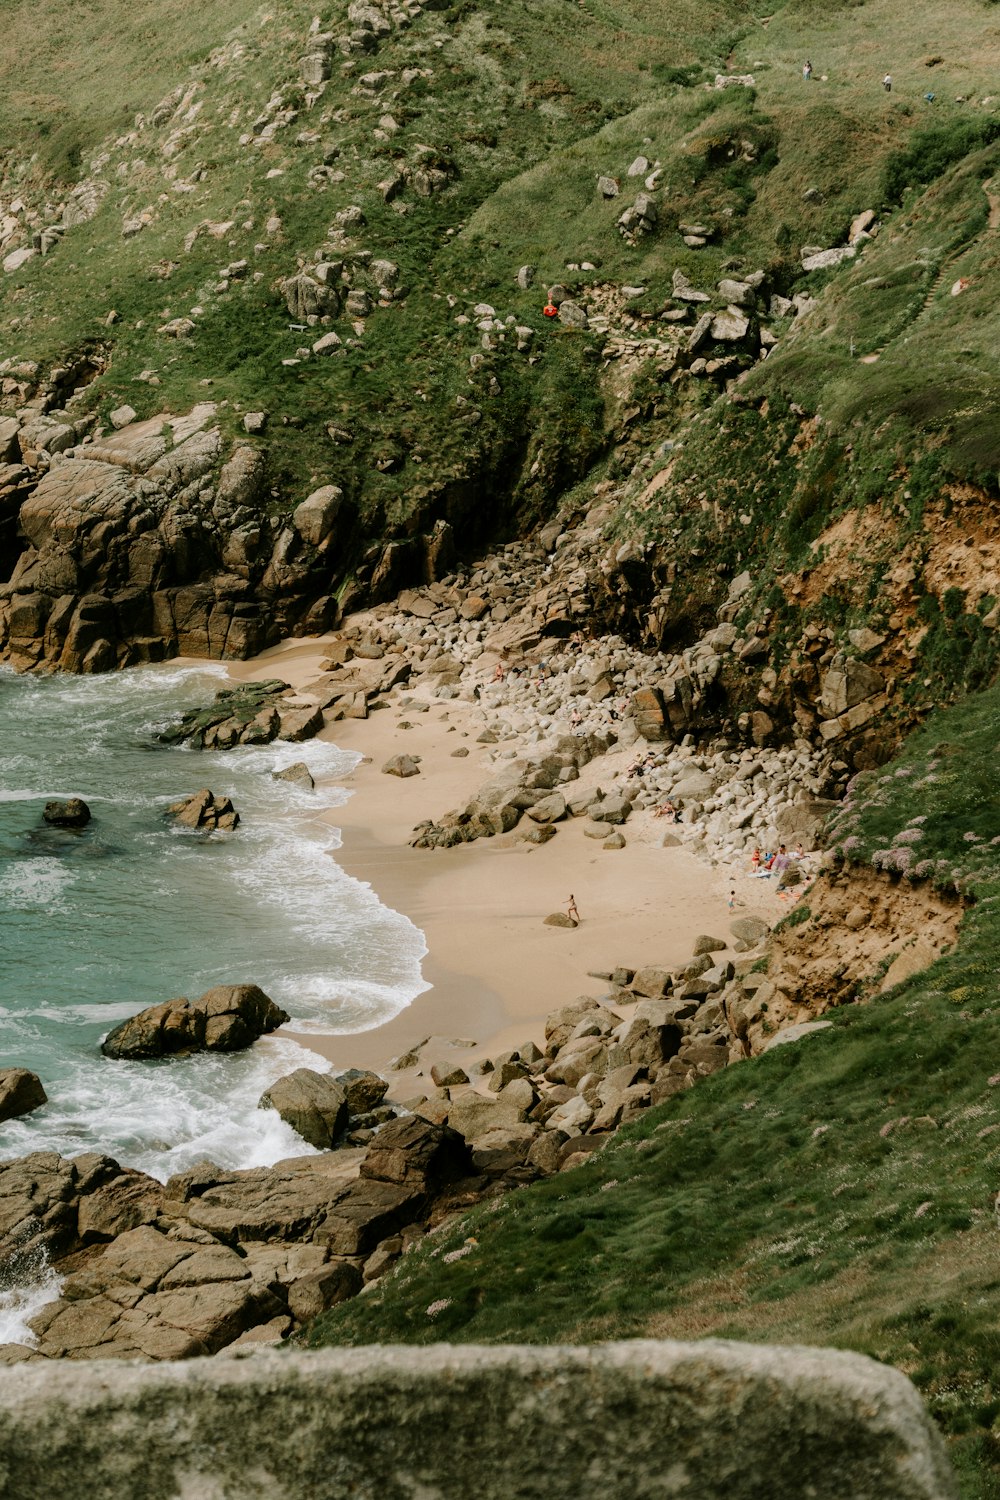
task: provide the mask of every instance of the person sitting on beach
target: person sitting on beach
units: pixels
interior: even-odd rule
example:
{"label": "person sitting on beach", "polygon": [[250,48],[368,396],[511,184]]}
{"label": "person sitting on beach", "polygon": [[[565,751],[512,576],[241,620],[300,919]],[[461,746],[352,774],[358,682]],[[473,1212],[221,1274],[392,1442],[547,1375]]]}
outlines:
{"label": "person sitting on beach", "polygon": [[654,809],[654,817],[668,817],[670,821],[676,822],[678,817],[678,811],[675,805],[670,799],[667,800]]}
{"label": "person sitting on beach", "polygon": [[768,864],[768,869],[775,874],[779,874],[788,866],[791,861],[787,853],[786,847],[783,843],[779,845],[777,853],[772,856]]}
{"label": "person sitting on beach", "polygon": [[502,661],[498,661],[494,672],[493,681],[496,683],[503,683],[505,676],[505,668]]}
{"label": "person sitting on beach", "polygon": [[574,731],[580,728],[583,722],[583,717],[579,710],[574,708],[570,717],[570,723],[571,727]]}
{"label": "person sitting on beach", "polygon": [[759,847],[755,847],[751,856],[751,869],[754,874],[759,871],[761,863],[761,853]]}

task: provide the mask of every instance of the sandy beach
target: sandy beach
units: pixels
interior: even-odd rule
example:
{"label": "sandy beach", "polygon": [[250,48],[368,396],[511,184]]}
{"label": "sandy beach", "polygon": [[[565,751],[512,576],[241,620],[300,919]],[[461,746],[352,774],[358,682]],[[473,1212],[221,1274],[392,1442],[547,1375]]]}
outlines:
{"label": "sandy beach", "polygon": [[[497,768],[476,740],[485,720],[479,705],[456,699],[441,701],[414,693],[410,707],[402,707],[405,690],[365,720],[346,719],[327,725],[322,737],[364,758],[342,783],[351,794],[347,804],[326,815],[342,832],[338,861],[354,877],[369,884],[384,903],[408,916],[424,933],[428,950],[422,968],[429,988],[390,1022],[368,1032],[300,1039],[337,1066],[383,1067],[391,1058],[429,1037],[458,1038],[477,1044],[475,1053],[463,1050],[463,1060],[542,1038],[545,1015],[581,994],[600,995],[607,987],[588,972],[656,964],[672,968],[686,960],[699,933],[727,936],[733,915],[756,914],[774,923],[785,908],[766,884],[700,860],[682,847],[663,847],[664,824],[647,813],[635,815],[626,828],[627,847],[609,851],[583,833],[583,819],[565,820],[550,843],[535,847],[512,833],[448,849],[411,849],[406,844],[415,824],[461,806]],[[317,684],[330,638],[287,641],[252,660],[230,666],[237,682],[278,675],[305,694]],[[633,747],[595,759],[581,773],[580,784],[606,785],[635,753]],[[403,752],[420,758],[420,775],[403,780],[380,771],[387,758]],[[582,919],[576,930],[545,926],[544,917],[566,905],[573,894]]]}

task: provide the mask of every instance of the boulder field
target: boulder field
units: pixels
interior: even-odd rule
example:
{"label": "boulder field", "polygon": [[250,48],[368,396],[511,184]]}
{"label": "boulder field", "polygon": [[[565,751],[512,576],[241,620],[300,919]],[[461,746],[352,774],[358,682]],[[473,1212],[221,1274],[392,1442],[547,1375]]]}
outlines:
{"label": "boulder field", "polygon": [[[728,1026],[735,962],[724,955],[728,940],[705,936],[684,969],[620,969],[603,976],[610,989],[603,1002],[584,996],[549,1015],[543,1048],[530,1043],[464,1068],[461,1042],[427,1041],[393,1061],[384,1077],[355,1068],[334,1078],[302,1068],[274,1083],[259,1104],[276,1110],[317,1151],[270,1167],[225,1172],[207,1161],[163,1183],[96,1154],[67,1159],[45,1152],[0,1164],[0,1276],[50,1263],[66,1276],[58,1296],[31,1320],[36,1346],[11,1345],[0,1351],[0,1360],[118,1355],[175,1359],[213,1353],[234,1343],[273,1342],[388,1272],[410,1246],[478,1201],[571,1167],[608,1142],[617,1126],[745,1053]],[[210,991],[198,1002],[172,1001],[124,1022],[104,1045],[113,1055],[138,1059],[186,1050],[195,1044],[231,1046],[235,1028],[269,1029],[284,1015],[253,986],[229,986]],[[735,944],[746,951],[769,931],[765,923],[741,918]]]}

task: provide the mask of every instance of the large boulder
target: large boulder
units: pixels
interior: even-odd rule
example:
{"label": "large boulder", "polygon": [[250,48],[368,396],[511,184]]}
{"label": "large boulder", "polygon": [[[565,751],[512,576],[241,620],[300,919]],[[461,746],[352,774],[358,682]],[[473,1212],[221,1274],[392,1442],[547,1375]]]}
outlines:
{"label": "large boulder", "polygon": [[380,1105],[388,1089],[388,1083],[376,1073],[369,1070],[350,1069],[338,1075],[335,1080],[345,1092],[349,1110],[351,1115],[366,1114]]}
{"label": "large boulder", "polygon": [[266,1090],[258,1102],[258,1108],[273,1108],[305,1141],[321,1150],[330,1149],[347,1126],[350,1111],[344,1088],[332,1078],[306,1068],[301,1068],[279,1079]]}
{"label": "large boulder", "polygon": [[455,1130],[415,1116],[391,1120],[379,1131],[360,1168],[361,1178],[398,1184],[432,1192],[471,1173],[471,1159],[465,1139]]}
{"label": "large boulder", "polygon": [[146,1009],[111,1030],[100,1047],[105,1056],[118,1059],[147,1059],[204,1050],[231,1051],[246,1049],[260,1036],[274,1030],[291,1018],[255,984],[215,986],[195,1001],[182,997]]}
{"label": "large boulder", "polygon": [[43,820],[51,826],[76,829],[86,826],[91,818],[91,812],[86,802],[80,798],[73,797],[65,800],[51,800],[46,802],[43,812]]}
{"label": "large boulder", "polygon": [[17,1067],[0,1069],[0,1122],[20,1117],[31,1112],[47,1102],[47,1096],[38,1076],[29,1070]]}
{"label": "large boulder", "polygon": [[337,485],[326,485],[311,493],[293,512],[293,521],[296,529],[306,542],[318,547],[330,534],[339,514],[343,501],[343,490]]}

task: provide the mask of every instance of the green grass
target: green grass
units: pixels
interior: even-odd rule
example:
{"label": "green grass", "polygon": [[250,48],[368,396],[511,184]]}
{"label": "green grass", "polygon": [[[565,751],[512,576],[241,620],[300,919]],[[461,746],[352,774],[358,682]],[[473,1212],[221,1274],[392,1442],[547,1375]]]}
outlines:
{"label": "green grass", "polygon": [[897,763],[876,778],[859,778],[834,834],[860,840],[848,857],[886,867],[877,855],[905,826],[923,831],[919,847],[962,874],[957,883],[974,899],[955,949],[927,971],[882,999],[830,1014],[832,1029],[717,1074],[625,1130],[587,1165],[486,1205],[423,1242],[377,1290],[322,1317],[309,1332],[311,1344],[456,1341],[589,1341],[632,1336],[718,1336],[837,1345],[894,1363],[915,1380],[949,1443],[967,1496],[1000,1496],[1000,1328],[993,1203],[1000,1160],[1000,1009],[997,1003],[999,866],[1000,807],[992,767],[1000,726],[1000,691],[965,700],[914,737]]}

